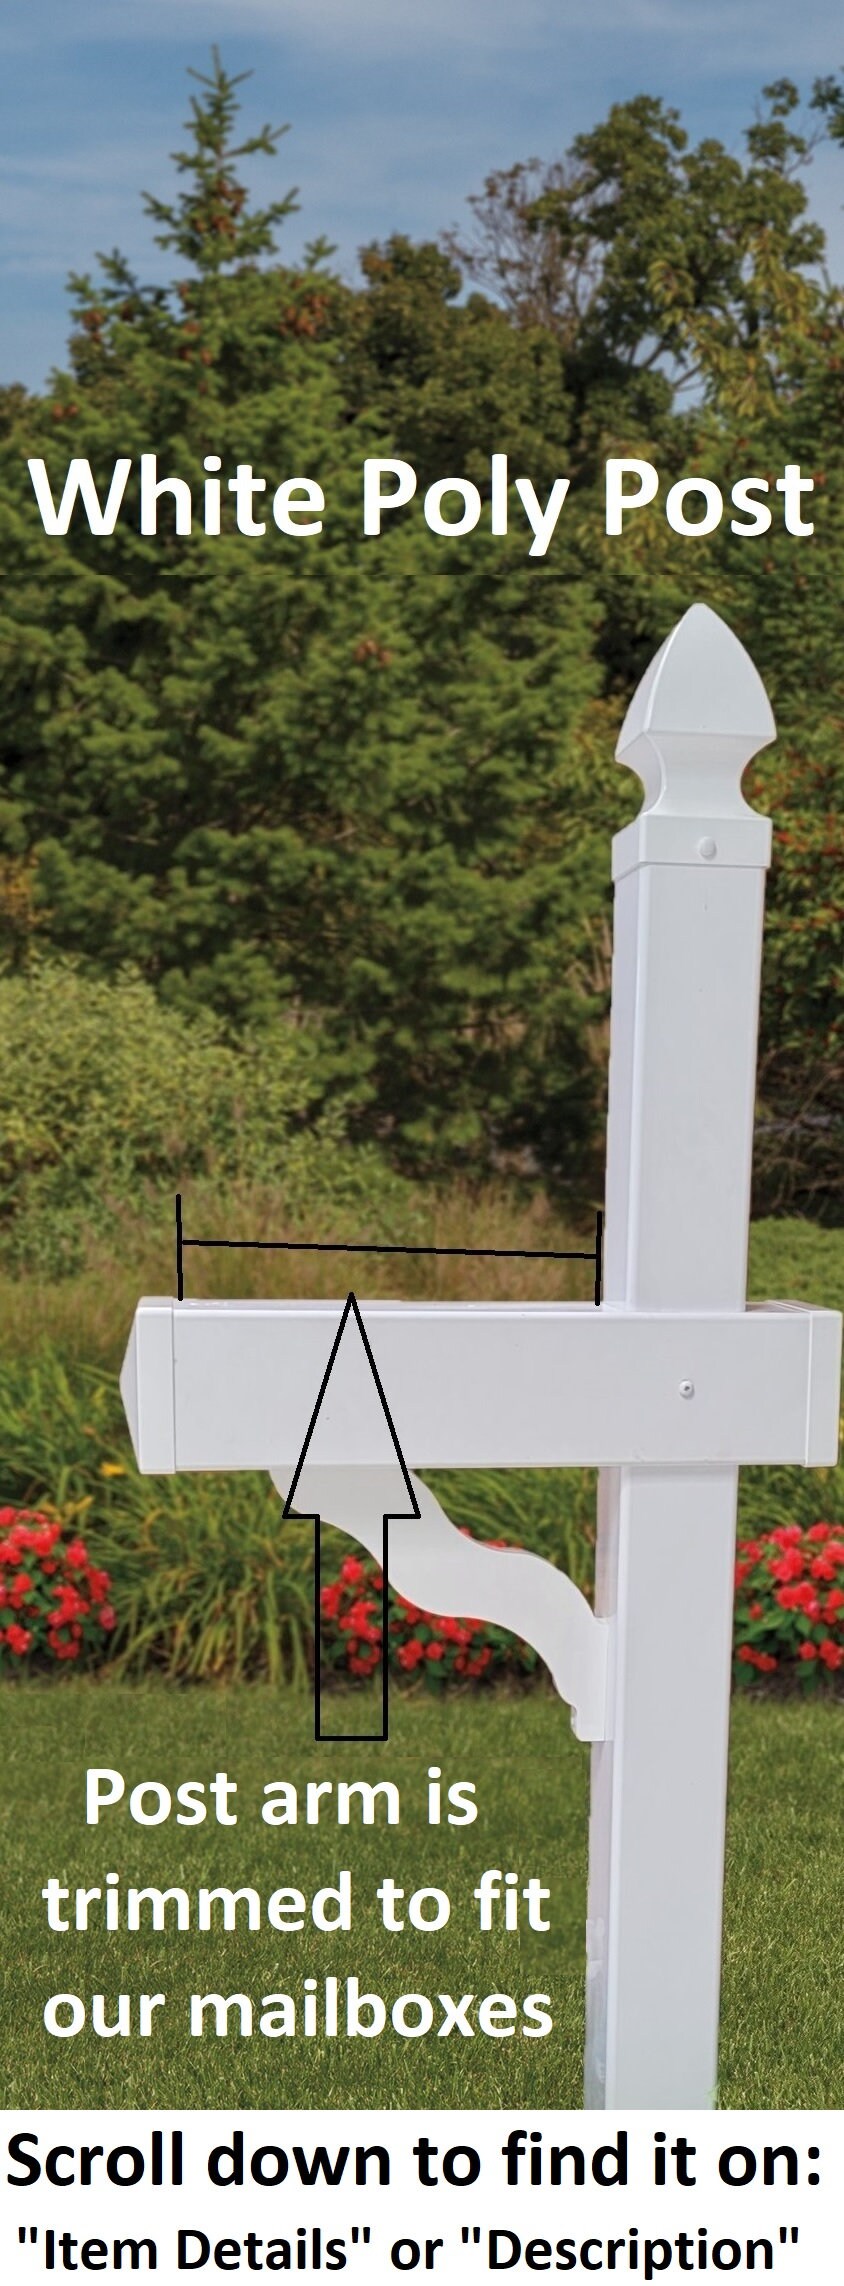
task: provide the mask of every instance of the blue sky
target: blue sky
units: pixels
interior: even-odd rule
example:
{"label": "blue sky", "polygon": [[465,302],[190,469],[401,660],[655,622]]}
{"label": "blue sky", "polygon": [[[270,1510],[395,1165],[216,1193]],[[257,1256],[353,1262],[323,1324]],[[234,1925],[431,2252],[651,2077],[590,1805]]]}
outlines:
{"label": "blue sky", "polygon": [[[181,141],[188,94],[187,65],[204,67],[215,40],[229,69],[255,71],[244,93],[246,124],[291,122],[273,167],[262,161],[258,179],[264,199],[298,185],[302,211],[287,227],[285,246],[294,255],[308,237],[324,233],[337,243],[340,267],[353,277],[358,246],[395,228],[429,236],[462,219],[465,199],[491,169],[534,155],[550,159],[615,101],[646,89],[678,105],[692,135],[715,134],[737,151],[763,82],[788,75],[808,93],[812,76],[844,67],[844,25],[836,0],[674,0],[4,0],[0,39],[0,165],[3,222],[0,240],[0,378],[38,387],[65,352],[67,273],[92,266],[96,250],[119,246],[147,278],[169,274],[141,210],[142,189],[168,195],[168,152]],[[810,176],[812,206],[829,233],[832,268],[844,273],[844,152],[820,150]]]}

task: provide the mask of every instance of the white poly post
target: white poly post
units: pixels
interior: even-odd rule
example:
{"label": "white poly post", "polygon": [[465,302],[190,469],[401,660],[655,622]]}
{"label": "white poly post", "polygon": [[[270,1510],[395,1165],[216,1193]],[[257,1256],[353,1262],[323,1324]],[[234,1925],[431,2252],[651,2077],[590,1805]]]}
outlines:
{"label": "white poly post", "polygon": [[[737,1467],[743,1462],[827,1464],[838,1455],[841,1316],[774,1303],[746,1312],[745,1290],[763,898],[772,829],[741,798],[742,769],[775,732],[763,686],[740,644],[710,610],[695,606],[669,637],[635,695],[618,748],[645,783],[645,808],[614,842],[615,906],[604,1305],[365,1303],[353,1320],[339,1302],[208,1303],[146,1298],[138,1307],[120,1382],[136,1457],[142,1471],[268,1468],[286,1503],[294,1479],[305,1504],[381,1555],[384,1516],[392,1514],[398,1449],[406,1470],[435,1467],[601,1466],[596,1616],[570,1581],[537,1556],[481,1547],[459,1534],[421,1481],[415,1484],[418,1515],[407,1517],[405,1474],[390,1542],[390,1575],[414,1603],[446,1613],[470,1612],[517,1628],[542,1652],[585,1740],[594,1741],[589,1885],[586,2100],[591,2106],[705,2106],[715,2097]],[[336,1344],[347,1320],[359,1336]]]}
{"label": "white poly post", "polygon": [[[616,751],[643,778],[646,805],[614,842],[615,913],[606,1210],[605,1307],[629,1312],[712,1313],[744,1310],[764,883],[772,830],[741,798],[740,774],[776,731],[763,685],[740,643],[707,607],[694,606],[663,645],[634,697]],[[705,2106],[715,2101],[737,1468],[621,1467],[602,1471],[599,1498],[597,1611],[611,1621],[609,1739],[593,1747],[588,1924],[586,2103],[591,2106]],[[685,1405],[695,1407],[693,1377],[679,1382]]]}

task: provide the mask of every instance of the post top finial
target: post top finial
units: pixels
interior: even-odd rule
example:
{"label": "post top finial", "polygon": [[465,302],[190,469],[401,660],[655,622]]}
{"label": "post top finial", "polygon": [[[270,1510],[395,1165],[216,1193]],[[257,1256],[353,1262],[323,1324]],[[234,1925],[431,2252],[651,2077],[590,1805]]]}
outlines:
{"label": "post top finial", "polygon": [[729,817],[754,815],[741,795],[741,776],[752,756],[776,737],[776,725],[764,685],[745,648],[724,621],[706,605],[695,604],[684,614],[655,655],[631,701],[616,748],[617,759],[640,775],[645,791],[644,811],[659,810],[663,815]]}

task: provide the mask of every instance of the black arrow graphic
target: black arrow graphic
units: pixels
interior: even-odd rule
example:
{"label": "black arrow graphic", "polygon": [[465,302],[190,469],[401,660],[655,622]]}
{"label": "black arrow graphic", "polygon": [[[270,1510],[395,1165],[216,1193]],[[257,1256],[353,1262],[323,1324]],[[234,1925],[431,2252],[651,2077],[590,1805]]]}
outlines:
{"label": "black arrow graphic", "polygon": [[331,1733],[323,1730],[321,1716],[320,1641],[321,1581],[320,1515],[313,1513],[315,1592],[314,1633],[315,1742],[387,1743],[388,1737],[388,1637],[389,1595],[388,1572],[389,1528],[390,1520],[419,1519],[421,1512],[399,1442],[371,1346],[354,1292],[350,1292],[345,1304],[283,1510],[284,1520],[296,1512],[296,1493],[345,1332],[351,1317],[357,1326],[392,1447],[406,1489],[408,1508],[393,1509],[382,1515],[382,1578],[381,1601],[382,1654],[381,1732],[371,1733]]}

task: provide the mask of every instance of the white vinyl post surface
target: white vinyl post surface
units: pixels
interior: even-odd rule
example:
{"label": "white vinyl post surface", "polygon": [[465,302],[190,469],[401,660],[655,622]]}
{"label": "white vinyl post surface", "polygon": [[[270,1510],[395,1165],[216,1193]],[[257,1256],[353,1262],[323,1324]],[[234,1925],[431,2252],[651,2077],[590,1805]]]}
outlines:
{"label": "white vinyl post surface", "polygon": [[[606,1214],[605,1301],[624,1310],[714,1312],[744,1309],[764,885],[771,826],[746,806],[739,791],[742,768],[775,734],[764,688],[742,647],[715,615],[698,605],[675,628],[634,696],[617,752],[644,780],[645,809],[614,841],[615,915]],[[585,2103],[592,2106],[707,2106],[715,2098],[737,1476],[736,1467],[622,1468],[602,1471],[599,1496],[597,1612],[610,1619],[610,1738],[592,1748]],[[688,1384],[683,1400],[693,1410],[696,1390]]]}

